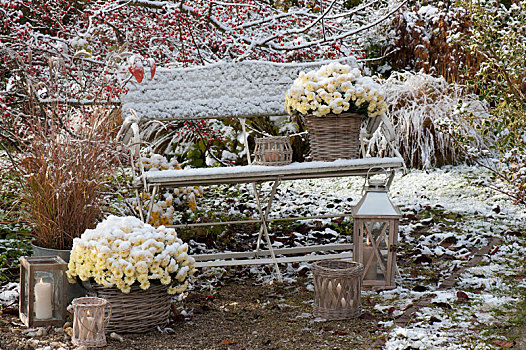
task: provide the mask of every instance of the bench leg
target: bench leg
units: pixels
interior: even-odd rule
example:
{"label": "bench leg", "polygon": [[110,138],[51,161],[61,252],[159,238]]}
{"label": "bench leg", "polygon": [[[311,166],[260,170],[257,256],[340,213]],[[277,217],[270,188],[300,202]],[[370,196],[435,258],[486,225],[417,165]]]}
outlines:
{"label": "bench leg", "polygon": [[140,218],[144,223],[144,216],[143,211],[142,200],[140,196],[139,190],[137,189],[136,188],[135,193],[137,199],[139,211]]}
{"label": "bench leg", "polygon": [[268,231],[267,222],[268,217],[273,200],[278,186],[281,180],[278,179],[274,181],[271,191],[269,195],[268,202],[264,211],[263,209],[260,197],[260,192],[257,188],[256,183],[253,183],[254,192],[260,216],[261,225],[258,236],[256,247],[256,257],[260,249],[260,245],[263,233],[264,233],[267,244],[269,248],[270,254],[274,262],[274,265],[278,280],[278,282],[282,283],[282,277],[279,269],[277,260],[273,249]]}
{"label": "bench leg", "polygon": [[145,223],[148,223],[150,219],[152,213],[154,202],[154,198],[159,188],[159,186],[154,186],[151,193],[149,206],[147,215]]}

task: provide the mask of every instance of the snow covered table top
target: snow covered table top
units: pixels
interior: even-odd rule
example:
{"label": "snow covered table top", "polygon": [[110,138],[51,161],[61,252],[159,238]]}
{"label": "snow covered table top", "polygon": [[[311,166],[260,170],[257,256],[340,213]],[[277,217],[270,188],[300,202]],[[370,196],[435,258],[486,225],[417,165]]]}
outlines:
{"label": "snow covered table top", "polygon": [[202,168],[175,170],[149,171],[145,173],[147,184],[151,185],[168,186],[179,186],[202,185],[228,184],[273,181],[278,179],[289,180],[366,175],[369,170],[371,174],[382,172],[382,168],[386,170],[398,169],[403,167],[403,159],[398,157],[384,158],[372,157],[360,159],[341,159],[330,162],[324,162],[318,161],[314,162],[294,163],[282,166],[269,166],[253,165],[229,167]]}

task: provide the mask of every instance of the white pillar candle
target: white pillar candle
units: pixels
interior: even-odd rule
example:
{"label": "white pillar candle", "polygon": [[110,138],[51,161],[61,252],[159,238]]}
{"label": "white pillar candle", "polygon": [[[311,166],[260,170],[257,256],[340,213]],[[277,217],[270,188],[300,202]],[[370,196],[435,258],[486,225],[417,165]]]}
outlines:
{"label": "white pillar candle", "polygon": [[[363,245],[363,262],[364,268],[367,268],[364,279],[367,280],[376,280],[378,276],[377,275],[377,258],[374,251],[375,248],[372,246]],[[368,268],[366,266],[371,256],[372,254],[372,259],[371,263]]]}
{"label": "white pillar candle", "polygon": [[94,339],[95,330],[94,328],[95,326],[95,318],[90,316],[90,312],[88,310],[85,318],[79,320],[79,339],[84,340]]}
{"label": "white pillar candle", "polygon": [[48,319],[52,318],[52,285],[40,279],[40,282],[36,284],[34,288],[35,298],[35,315],[37,319]]}

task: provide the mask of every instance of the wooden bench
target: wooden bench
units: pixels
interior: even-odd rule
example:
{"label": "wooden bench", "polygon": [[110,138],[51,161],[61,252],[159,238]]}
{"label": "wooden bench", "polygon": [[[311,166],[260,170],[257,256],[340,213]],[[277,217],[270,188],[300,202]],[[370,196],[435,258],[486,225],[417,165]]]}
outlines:
{"label": "wooden bench", "polygon": [[[249,165],[243,166],[154,171],[140,171],[132,182],[136,190],[148,192],[151,199],[147,217],[142,219],[148,221],[152,210],[153,200],[161,187],[252,183],[259,214],[257,219],[236,221],[240,223],[254,222],[261,223],[255,251],[245,252],[194,255],[197,267],[254,264],[274,264],[279,282],[282,277],[277,264],[281,262],[306,261],[337,258],[352,258],[352,244],[345,244],[273,249],[268,230],[268,222],[275,220],[268,218],[276,190],[281,181],[332,177],[363,176],[367,174],[388,173],[391,181],[395,170],[404,167],[403,158],[367,158],[326,162],[294,163],[282,166],[252,166],[244,118],[285,115],[284,106],[285,93],[301,71],[310,71],[330,62],[322,62],[298,64],[280,64],[255,61],[245,61],[238,63],[219,63],[203,67],[180,69],[159,69],[154,80],[140,84],[129,83],[129,92],[121,98],[124,112],[134,110],[133,115],[125,120],[122,131],[129,134],[131,141],[132,159],[138,156],[138,146],[141,142],[139,130],[141,122],[157,121],[239,118],[245,138],[244,143]],[[383,125],[381,117],[365,120],[362,135],[364,139],[373,134],[379,126]],[[266,206],[262,203],[262,185],[265,181],[272,183]],[[344,251],[336,254],[307,255],[288,257],[280,255],[301,254],[323,251]],[[173,225],[174,227],[222,224],[217,222],[205,224]],[[260,246],[263,236],[267,245],[267,250],[261,250]],[[315,218],[343,216],[339,215],[317,216]],[[343,63],[355,64],[353,59]],[[292,219],[308,219],[304,217]],[[279,218],[285,220],[292,218]]]}

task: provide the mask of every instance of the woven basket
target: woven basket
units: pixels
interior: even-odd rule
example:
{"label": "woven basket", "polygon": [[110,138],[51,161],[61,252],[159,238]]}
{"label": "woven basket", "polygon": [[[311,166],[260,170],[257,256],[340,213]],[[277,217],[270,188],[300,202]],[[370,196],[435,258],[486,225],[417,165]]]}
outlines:
{"label": "woven basket", "polygon": [[333,161],[337,159],[352,159],[359,158],[360,154],[360,141],[359,137],[361,124],[363,117],[362,115],[353,113],[343,113],[339,115],[329,115],[322,117],[310,115],[305,116],[309,137],[309,143],[311,151],[311,156],[314,161]]}
{"label": "woven basket", "polygon": [[171,296],[167,292],[167,287],[159,285],[152,285],[146,290],[142,290],[139,286],[133,285],[129,294],[125,294],[116,288],[92,287],[98,297],[106,299],[112,305],[112,316],[106,328],[106,333],[114,332],[119,333],[144,333],[150,330],[154,329],[158,326],[162,327],[167,324],[169,317],[171,304],[170,303]]}
{"label": "woven basket", "polygon": [[314,294],[315,292],[313,311],[314,316],[329,320],[336,320],[356,317],[361,314],[361,294],[362,276],[364,268],[362,264],[353,262],[338,260],[326,260],[313,263],[314,287]]}
{"label": "woven basket", "polygon": [[290,144],[290,140],[288,136],[271,136],[273,137],[255,138],[255,148],[254,153],[255,159],[253,164],[258,165],[286,165],[292,163],[292,148]]}

